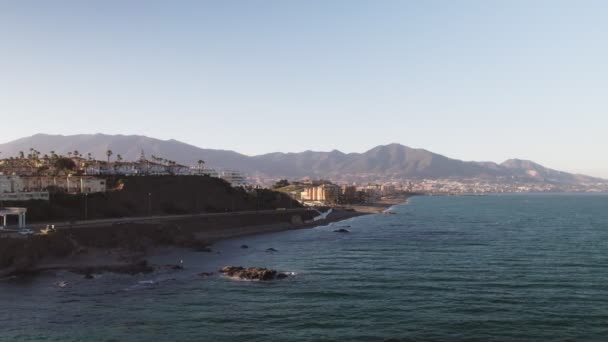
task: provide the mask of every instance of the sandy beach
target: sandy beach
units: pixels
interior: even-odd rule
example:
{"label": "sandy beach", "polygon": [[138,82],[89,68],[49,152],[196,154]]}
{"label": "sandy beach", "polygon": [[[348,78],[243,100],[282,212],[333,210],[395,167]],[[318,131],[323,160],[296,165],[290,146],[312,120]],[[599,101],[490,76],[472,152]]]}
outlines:
{"label": "sandy beach", "polygon": [[357,205],[352,205],[346,206],[343,208],[351,209],[361,213],[373,214],[382,213],[389,209],[390,207],[401,204],[407,203],[409,197],[412,197],[409,195],[404,195],[402,196],[386,197],[379,200],[373,203]]}

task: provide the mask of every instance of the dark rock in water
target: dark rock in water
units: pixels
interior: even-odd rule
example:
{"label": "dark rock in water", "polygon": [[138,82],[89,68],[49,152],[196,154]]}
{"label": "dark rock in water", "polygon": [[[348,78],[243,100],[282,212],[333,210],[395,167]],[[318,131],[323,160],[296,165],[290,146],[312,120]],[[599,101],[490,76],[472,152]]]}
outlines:
{"label": "dark rock in water", "polygon": [[182,270],[184,269],[183,265],[167,265],[173,270]]}
{"label": "dark rock in water", "polygon": [[272,253],[277,252],[279,251],[273,248],[269,248],[265,250],[267,251],[266,252]]}
{"label": "dark rock in water", "polygon": [[213,275],[215,273],[211,272],[203,272],[199,273],[199,276],[204,277],[208,277]]}
{"label": "dark rock in water", "polygon": [[349,233],[350,231],[346,229],[342,228],[341,229],[335,230],[334,231],[334,232],[343,233]]}
{"label": "dark rock in water", "polygon": [[246,268],[238,266],[227,266],[222,268],[219,272],[227,276],[247,280],[259,280],[264,281],[276,279],[284,279],[287,275],[283,273],[280,273],[275,270],[264,268],[258,267],[254,267]]}
{"label": "dark rock in water", "polygon": [[212,252],[212,249],[208,247],[204,246],[198,246],[200,247],[196,247],[195,246],[194,251],[199,252],[208,252],[208,253]]}
{"label": "dark rock in water", "polygon": [[244,244],[243,245],[242,244],[240,248],[245,249],[249,248],[248,245]]}
{"label": "dark rock in water", "polygon": [[236,272],[243,271],[244,269],[244,267],[238,266],[226,266],[222,268],[218,271],[221,273],[229,275],[234,273]]}
{"label": "dark rock in water", "polygon": [[91,273],[87,273],[84,275],[84,279],[94,279],[94,277]]}

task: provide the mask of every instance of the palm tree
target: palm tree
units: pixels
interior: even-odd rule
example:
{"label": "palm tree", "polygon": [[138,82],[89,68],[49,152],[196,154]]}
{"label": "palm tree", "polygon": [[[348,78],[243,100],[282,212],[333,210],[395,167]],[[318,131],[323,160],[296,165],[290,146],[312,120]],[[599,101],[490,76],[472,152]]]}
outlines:
{"label": "palm tree", "polygon": [[90,153],[87,153],[87,158],[88,160],[92,160],[93,158],[92,157],[92,153],[88,152]]}
{"label": "palm tree", "polygon": [[122,154],[117,154],[116,158],[118,162],[122,161],[123,159],[124,158],[120,155]]}
{"label": "palm tree", "polygon": [[58,156],[54,150],[52,150],[51,152],[50,150],[51,157],[52,159],[56,159]]}
{"label": "palm tree", "polygon": [[199,173],[200,174],[202,174],[202,171],[205,163],[201,158],[199,161],[198,159]]}
{"label": "palm tree", "polygon": [[80,156],[80,154],[78,150],[74,150],[73,153],[74,157],[76,157],[76,158]]}
{"label": "palm tree", "polygon": [[24,159],[25,157],[24,153],[23,151],[19,151],[19,157],[20,159]]}
{"label": "palm tree", "polygon": [[110,163],[110,158],[113,154],[114,153],[110,150],[107,150],[106,153],[108,164]]}

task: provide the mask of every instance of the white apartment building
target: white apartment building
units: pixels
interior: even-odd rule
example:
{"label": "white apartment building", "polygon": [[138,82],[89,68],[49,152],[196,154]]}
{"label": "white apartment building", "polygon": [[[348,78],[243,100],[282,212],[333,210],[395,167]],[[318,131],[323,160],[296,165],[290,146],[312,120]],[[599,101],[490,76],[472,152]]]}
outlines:
{"label": "white apartment building", "polygon": [[220,178],[220,173],[214,169],[208,168],[204,168],[202,169],[198,167],[192,167],[191,166],[189,175],[200,175],[198,176],[205,175],[210,177],[219,178]]}
{"label": "white apartment building", "polygon": [[27,187],[27,179],[19,176],[10,176],[0,175],[0,201],[15,201],[38,200],[49,200],[49,193],[45,191],[29,191]]}
{"label": "white apartment building", "polygon": [[70,175],[68,176],[41,176],[21,177],[24,186],[23,190],[28,192],[45,191],[50,188],[54,188],[69,193],[87,193],[106,192],[106,181],[105,179],[92,176],[78,176]]}
{"label": "white apartment building", "polygon": [[88,175],[122,175],[126,176],[145,175],[191,175],[191,169],[187,166],[178,164],[172,165],[167,165],[146,161],[140,161],[138,162],[114,162],[110,163],[100,162],[92,163],[85,168],[85,173]]}
{"label": "white apartment building", "polygon": [[21,177],[17,176],[12,176],[0,175],[0,193],[11,193],[20,192],[24,191],[25,186],[23,181]]}
{"label": "white apartment building", "polygon": [[247,184],[245,175],[238,171],[232,170],[224,170],[219,173],[220,178],[224,179],[226,181],[232,185],[233,187],[244,186]]}

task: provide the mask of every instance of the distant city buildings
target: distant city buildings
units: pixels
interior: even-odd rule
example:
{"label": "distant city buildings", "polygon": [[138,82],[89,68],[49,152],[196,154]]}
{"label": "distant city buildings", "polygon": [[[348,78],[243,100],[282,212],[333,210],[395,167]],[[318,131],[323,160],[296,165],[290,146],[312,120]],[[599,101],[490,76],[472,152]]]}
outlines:
{"label": "distant city buildings", "polygon": [[584,184],[558,184],[546,182],[532,182],[513,179],[409,179],[375,183],[374,182],[358,185],[356,183],[337,185],[329,181],[313,181],[307,179],[293,182],[283,191],[292,197],[306,204],[343,204],[372,203],[386,197],[390,197],[405,193],[415,193],[433,195],[474,195],[504,193],[532,193],[555,192],[608,192],[608,184],[604,183]]}
{"label": "distant city buildings", "polygon": [[[69,153],[67,157],[58,155],[53,152],[48,155],[42,155],[31,148],[28,155],[21,153],[19,157],[0,160],[0,198],[48,198],[46,191],[59,191],[67,193],[90,193],[107,191],[106,178],[116,176],[206,176],[223,179],[234,187],[257,186],[269,186],[278,180],[257,173],[250,177],[236,170],[221,170],[207,167],[202,159],[192,166],[183,165],[169,160],[154,156],[148,159],[143,152],[138,161],[124,161],[119,154],[112,160],[113,153],[108,151],[106,160],[96,160],[89,153],[86,158],[76,151]],[[313,180],[306,178],[297,182],[297,186],[293,186],[285,190],[290,196],[303,202],[330,203],[361,203],[372,202],[384,197],[388,197],[404,192],[445,195],[531,192],[608,192],[608,183],[565,184],[546,181],[532,181],[523,177],[474,178],[470,179],[458,178],[435,179],[403,178],[399,174],[389,175],[367,174],[345,174],[333,175],[331,180]]]}
{"label": "distant city buildings", "polygon": [[319,182],[311,182],[307,183],[297,182],[294,184],[299,184],[302,189],[296,198],[304,203],[339,204],[357,204],[374,202],[384,196],[392,196],[398,194],[397,187],[393,186],[374,184],[370,184],[362,186],[350,185],[347,184],[339,185],[324,181]]}
{"label": "distant city buildings", "polygon": [[302,191],[300,196],[302,201],[307,201],[330,202],[336,202],[339,198],[341,194],[341,189],[338,185],[330,184],[321,184],[323,185],[313,186],[308,187],[303,191]]}

